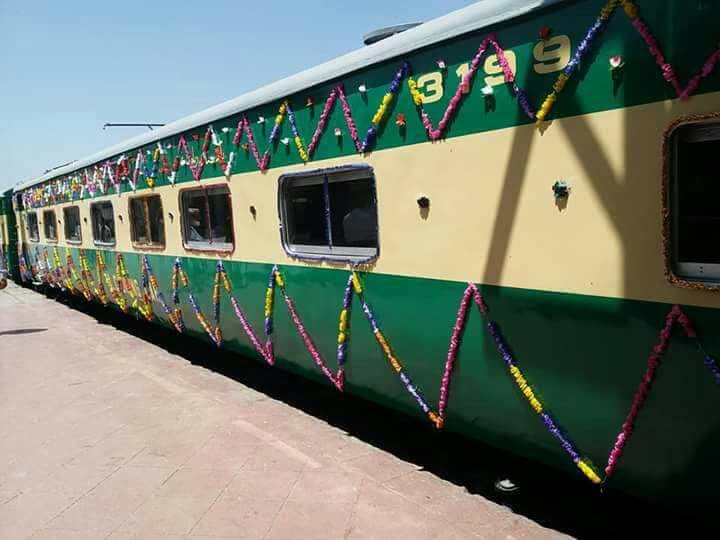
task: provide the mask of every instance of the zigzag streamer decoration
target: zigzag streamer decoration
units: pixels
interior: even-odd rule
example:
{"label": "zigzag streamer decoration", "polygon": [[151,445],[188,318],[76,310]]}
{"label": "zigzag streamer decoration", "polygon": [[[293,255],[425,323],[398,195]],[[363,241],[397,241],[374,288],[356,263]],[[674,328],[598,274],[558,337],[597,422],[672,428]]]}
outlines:
{"label": "zigzag streamer decoration", "polygon": [[352,117],[351,110],[346,97],[343,86],[340,84],[331,90],[318,121],[318,123],[307,149],[309,157],[312,157],[315,149],[324,131],[327,120],[338,98],[340,98],[346,123],[350,133],[351,139],[357,151],[361,152],[361,147],[356,126]]}
{"label": "zigzag streamer decoration", "polygon": [[[679,99],[686,100],[697,91],[703,79],[714,73],[720,61],[720,47],[711,53],[698,74],[690,78],[685,87],[680,83],[672,65],[667,62],[648,26],[639,15],[638,8],[632,0],[609,0],[588,30],[567,65],[554,83],[553,87],[536,112],[524,90],[518,86],[499,42],[493,33],[485,37],[436,127],[423,107],[423,99],[414,80],[408,76],[411,67],[405,62],[395,75],[374,116],[364,140],[360,142],[348,103],[341,84],[332,89],[306,150],[292,117],[290,121],[295,143],[302,161],[310,160],[324,131],[329,114],[337,98],[341,98],[345,119],[357,152],[369,152],[374,146],[380,124],[386,120],[388,111],[403,79],[407,78],[412,99],[418,110],[428,138],[433,142],[442,138],[462,99],[471,92],[471,84],[479,67],[480,60],[490,46],[494,49],[506,83],[526,115],[540,124],[547,120],[558,97],[570,79],[579,69],[583,58],[606,28],[610,17],[620,6],[647,46],[649,54],[654,58],[664,78],[673,88]],[[118,190],[120,182],[127,181],[134,191],[139,177],[143,172],[146,162],[141,149],[137,154],[133,168],[124,155],[117,158],[114,175],[107,161],[101,171],[97,166],[55,181],[24,191],[20,196],[27,207],[37,207],[59,200],[71,200],[76,192],[82,197],[87,189],[93,197],[97,188],[104,192],[106,180]],[[244,113],[238,124],[233,143],[239,146],[243,132],[247,139],[247,148],[252,152],[259,170],[264,171],[269,167],[271,145],[276,142],[280,127],[286,116],[293,117],[286,99],[281,105],[272,131],[267,150],[260,156],[248,121]],[[177,147],[194,179],[199,180],[207,163],[214,162],[207,154],[211,137],[215,143],[212,127],[207,128],[200,157],[194,157],[184,136],[180,137]],[[151,188],[157,174],[164,174],[173,185],[181,162],[177,157],[171,171],[168,163],[163,165],[162,170],[157,171],[156,158],[152,168],[145,175]],[[235,154],[231,152],[226,163],[221,149],[216,152],[225,176],[230,177]]]}
{"label": "zigzag streamer decoration", "polygon": [[[234,311],[244,331],[259,354],[270,366],[275,364],[272,344],[274,299],[276,288],[280,289],[294,324],[319,369],[339,391],[344,391],[344,369],[347,353],[350,313],[353,295],[357,297],[374,335],[393,370],[398,376],[408,392],[435,426],[440,430],[444,425],[449,397],[449,385],[467,318],[467,312],[471,302],[477,306],[487,329],[515,382],[530,406],[540,417],[551,435],[555,437],[582,473],[594,484],[605,483],[612,476],[631,434],[642,404],[647,396],[661,359],[669,344],[673,328],[678,325],[683,329],[687,337],[694,340],[704,357],[704,362],[717,384],[720,384],[720,366],[714,358],[704,350],[691,323],[679,306],[674,305],[668,314],[658,342],[649,357],[647,369],[639,385],[620,433],[609,455],[603,479],[589,460],[583,457],[540,400],[513,358],[496,322],[488,317],[488,309],[476,284],[468,283],[461,299],[450,341],[441,382],[437,412],[433,410],[396,357],[378,324],[373,311],[366,299],[360,279],[354,271],[350,273],[344,292],[339,321],[338,343],[336,352],[337,372],[333,374],[314,345],[286,289],[285,279],[276,265],[271,269],[265,301],[265,331],[266,343],[263,347],[235,297],[222,261],[218,261],[214,278],[213,297],[216,327],[211,328],[192,293],[188,292],[189,299],[198,320],[212,342],[220,347],[222,343],[219,314],[220,286],[229,294]],[[173,269],[173,296],[176,307],[174,313],[168,308],[146,256],[143,256],[142,267],[144,293],[149,307],[148,289],[153,292],[169,321],[182,333],[184,327],[178,301],[178,280],[188,289],[189,283],[178,258]],[[54,257],[56,267],[48,272],[67,276],[78,283],[78,289],[89,302],[93,297],[87,289],[94,289],[94,296],[105,305],[108,301],[100,277],[106,271],[101,254],[96,255],[99,285],[95,286],[84,253],[81,249],[81,278],[78,277],[68,249],[66,269],[59,269],[59,256]],[[127,277],[122,258],[118,255],[118,275]],[[119,296],[113,295],[113,300],[122,308]],[[26,264],[21,252],[21,272]]]}

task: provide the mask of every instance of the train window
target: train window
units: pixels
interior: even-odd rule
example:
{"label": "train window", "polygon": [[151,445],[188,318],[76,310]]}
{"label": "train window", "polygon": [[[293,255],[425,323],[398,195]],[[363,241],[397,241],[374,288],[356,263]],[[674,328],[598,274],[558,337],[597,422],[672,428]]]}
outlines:
{"label": "train window", "polygon": [[181,198],[183,221],[183,230],[185,246],[192,249],[223,251],[229,251],[233,249],[234,241],[231,202],[229,190],[224,186],[204,188],[183,191]]}
{"label": "train window", "polygon": [[91,204],[91,214],[93,234],[94,243],[97,245],[103,245],[110,246],[115,244],[115,228],[112,203],[108,201],[102,202]]}
{"label": "train window", "polygon": [[375,257],[378,251],[377,210],[374,175],[371,167],[364,166],[350,166],[282,176],[280,180],[279,201],[282,224],[282,238],[285,248],[290,254],[301,257],[334,259],[355,261]]}
{"label": "train window", "polygon": [[720,244],[712,239],[720,238],[720,189],[715,166],[720,150],[720,120],[716,118],[711,120],[701,120],[681,124],[670,132],[669,149],[669,176],[670,240],[673,273],[683,278],[701,281],[720,281]]}
{"label": "train window", "polygon": [[56,218],[55,211],[51,210],[43,211],[43,221],[44,235],[46,240],[56,242],[58,238],[57,237],[57,222]]}
{"label": "train window", "polygon": [[31,212],[27,214],[27,226],[28,236],[31,241],[35,242],[39,242],[39,235],[38,218],[36,212]]}
{"label": "train window", "polygon": [[165,243],[164,224],[161,197],[158,195],[134,198],[130,200],[131,236],[133,243],[140,246],[164,247]]}
{"label": "train window", "polygon": [[80,243],[82,240],[80,214],[79,207],[75,206],[63,208],[64,226],[64,232],[66,241],[70,243]]}

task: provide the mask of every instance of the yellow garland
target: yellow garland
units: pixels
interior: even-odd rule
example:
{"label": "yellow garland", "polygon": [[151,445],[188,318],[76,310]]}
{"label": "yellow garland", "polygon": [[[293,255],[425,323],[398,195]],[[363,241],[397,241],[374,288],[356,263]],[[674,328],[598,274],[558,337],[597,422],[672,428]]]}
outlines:
{"label": "yellow garland", "polygon": [[[536,114],[536,123],[538,126],[544,122],[551,109],[552,109],[559,93],[563,90],[569,78],[566,74],[561,72],[553,86],[553,90],[545,99]],[[606,21],[620,3],[623,7],[627,15],[631,18],[637,17],[637,8],[631,0],[609,0],[601,10],[599,18]]]}
{"label": "yellow garland", "polygon": [[228,292],[231,292],[231,285],[229,279],[225,270],[221,271],[221,276],[224,289]]}
{"label": "yellow garland", "polygon": [[600,15],[601,20],[607,20],[617,6],[620,0],[610,0],[601,10]]}
{"label": "yellow garland", "polygon": [[304,162],[307,162],[309,158],[304,146],[303,142],[299,135],[294,138],[294,141],[297,147],[299,155]]}
{"label": "yellow garland", "polygon": [[540,402],[536,397],[533,391],[517,366],[510,366],[510,371],[514,378],[518,386],[525,396],[533,410],[538,414],[542,414],[543,410],[542,404]]}
{"label": "yellow garland", "polygon": [[581,458],[577,463],[578,468],[595,484],[600,484],[602,481],[595,471],[586,463],[585,458]]}
{"label": "yellow garland", "polygon": [[379,329],[375,332],[375,336],[380,345],[394,370],[398,373],[402,370],[402,366],[399,362],[394,356],[389,346]]}
{"label": "yellow garland", "polygon": [[338,328],[338,341],[337,339],[338,344],[342,344],[346,341],[347,335],[348,314],[348,310],[345,308],[343,308],[340,313],[340,318]]}
{"label": "yellow garland", "polygon": [[558,77],[557,81],[555,82],[553,86],[555,93],[559,94],[564,88],[566,84],[569,79],[564,73],[561,73]]}
{"label": "yellow garland", "polygon": [[621,0],[621,2],[626,14],[629,18],[634,19],[638,17],[638,9],[634,2],[630,0]]}
{"label": "yellow garland", "polygon": [[418,107],[423,104],[423,97],[418,88],[417,82],[413,78],[409,77],[408,80],[408,84],[411,96],[414,104]]}
{"label": "yellow garland", "polygon": [[149,274],[149,282],[151,289],[152,296],[155,297],[159,288],[157,280],[154,274]]}
{"label": "yellow garland", "polygon": [[284,278],[283,278],[281,273],[278,270],[275,274],[275,281],[277,285],[278,286],[282,288],[286,287],[285,286]]}
{"label": "yellow garland", "polygon": [[362,286],[356,273],[353,270],[352,275],[352,280],[353,286],[355,293],[359,295],[363,293],[363,291]]}
{"label": "yellow garland", "polygon": [[287,109],[288,103],[286,99],[280,106],[277,114],[275,118],[275,124],[278,125],[282,123],[285,114]]}
{"label": "yellow garland", "polygon": [[536,122],[538,125],[542,123],[550,112],[557,97],[557,95],[554,90],[547,97],[536,114]]}
{"label": "yellow garland", "polygon": [[389,92],[384,95],[381,103],[372,119],[372,124],[376,126],[380,125],[387,113],[387,111],[394,97],[392,93]]}
{"label": "yellow garland", "polygon": [[270,317],[272,313],[273,301],[273,289],[269,286],[266,292],[265,307],[265,317]]}

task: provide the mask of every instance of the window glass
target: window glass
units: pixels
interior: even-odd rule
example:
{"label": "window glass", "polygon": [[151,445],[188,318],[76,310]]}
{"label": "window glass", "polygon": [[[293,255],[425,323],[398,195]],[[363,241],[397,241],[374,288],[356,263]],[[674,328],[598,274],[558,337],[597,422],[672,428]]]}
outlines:
{"label": "window glass", "polygon": [[314,184],[298,185],[288,185],[285,194],[285,204],[287,213],[288,229],[288,243],[295,244],[322,246],[326,246],[328,242],[327,231],[327,221],[325,213],[323,178],[318,178]]}
{"label": "window glass", "polygon": [[374,187],[370,178],[329,183],[329,194],[332,222],[332,240],[334,246],[350,246],[370,248],[377,246],[377,212],[375,204]]}
{"label": "window glass", "polygon": [[145,202],[143,198],[136,198],[130,201],[131,226],[132,240],[137,243],[147,243],[149,239],[147,232],[147,223],[145,209]]}
{"label": "window glass", "polygon": [[697,279],[720,280],[720,243],[711,239],[720,238],[720,184],[717,174],[717,158],[720,153],[720,121],[693,122],[679,127],[672,133],[673,173],[671,190],[672,240],[673,262],[676,273],[684,277]]}
{"label": "window glass", "polygon": [[351,260],[365,259],[378,254],[377,211],[374,176],[371,167],[346,167],[317,171],[307,174],[295,174],[281,177],[280,205],[283,224],[283,241],[287,249],[294,254]]}
{"label": "window glass", "polygon": [[115,228],[112,204],[108,201],[104,202],[96,203],[91,206],[91,213],[93,229],[93,237],[96,244],[111,245],[115,243]]}
{"label": "window glass", "polygon": [[28,236],[31,241],[35,242],[39,242],[39,231],[37,214],[35,212],[27,213],[27,222]]}
{"label": "window glass", "polygon": [[182,195],[183,231],[186,245],[196,249],[231,250],[234,242],[230,194],[225,186],[213,188],[185,191]]}
{"label": "window glass", "polygon": [[146,197],[138,197],[130,200],[131,236],[134,243],[144,245],[163,246],[165,242],[164,233],[164,226],[161,197],[157,195]]}
{"label": "window glass", "polygon": [[81,226],[79,209],[76,205],[71,207],[67,207],[63,209],[65,239],[69,242],[81,242],[82,237],[81,234]]}
{"label": "window glass", "polygon": [[43,223],[45,239],[51,241],[57,241],[57,222],[55,212],[51,210],[43,212]]}
{"label": "window glass", "polygon": [[210,221],[210,235],[212,243],[227,244],[233,244],[232,217],[230,199],[229,194],[222,192],[210,192],[208,195],[208,201]]}
{"label": "window glass", "polygon": [[146,199],[149,221],[149,228],[150,240],[152,244],[161,245],[165,245],[164,226],[164,221],[162,203],[160,196],[153,196]]}

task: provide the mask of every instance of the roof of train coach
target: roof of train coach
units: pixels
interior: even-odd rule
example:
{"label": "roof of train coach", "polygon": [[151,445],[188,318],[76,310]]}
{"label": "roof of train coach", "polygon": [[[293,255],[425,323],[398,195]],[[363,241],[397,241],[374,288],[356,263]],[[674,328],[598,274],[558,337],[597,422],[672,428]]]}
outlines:
{"label": "roof of train coach", "polygon": [[37,178],[17,184],[14,188],[16,192],[37,184],[99,162],[108,158],[185,131],[287,96],[372,65],[433,44],[527,14],[538,9],[570,0],[481,0],[476,3],[354,51],[337,58],[202,111],[177,120],[151,132],[137,136],[69,164],[54,169]]}

